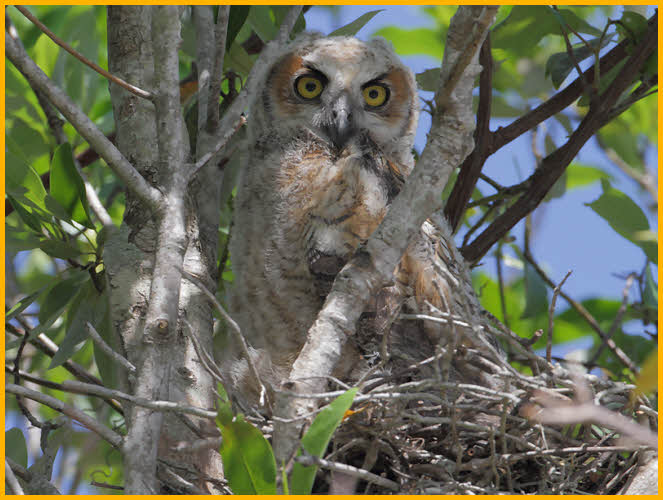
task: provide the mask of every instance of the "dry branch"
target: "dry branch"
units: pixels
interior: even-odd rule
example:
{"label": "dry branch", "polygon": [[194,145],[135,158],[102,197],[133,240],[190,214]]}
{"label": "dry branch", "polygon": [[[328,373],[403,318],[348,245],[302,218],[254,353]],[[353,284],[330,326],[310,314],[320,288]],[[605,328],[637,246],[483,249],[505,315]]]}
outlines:
{"label": "dry branch", "polygon": [[546,157],[535,171],[525,182],[528,187],[526,192],[512,205],[500,215],[473,241],[462,248],[461,252],[468,262],[477,263],[493,245],[503,237],[521,220],[536,208],[559,178],[582,147],[599,129],[613,118],[613,109],[623,92],[632,84],[634,77],[634,68],[640,68],[656,49],[658,36],[657,13],[650,20],[649,27],[643,38],[634,48],[626,63],[614,80],[596,102],[592,103],[589,111],[578,127],[571,135],[566,143]]}
{"label": "dry branch", "polygon": [[151,93],[137,87],[126,82],[120,78],[110,73],[88,59],[70,46],[51,31],[24,7],[20,6],[14,6],[18,10],[58,45],[74,56],[77,59],[109,80],[117,84],[132,93],[142,98],[150,100],[154,97]]}
{"label": "dry branch", "polygon": [[9,393],[24,397],[39,402],[56,410],[78,422],[83,426],[102,437],[116,448],[120,448],[123,442],[122,436],[116,433],[101,423],[89,416],[84,412],[73,407],[51,396],[20,386],[13,384],[5,384],[5,391]]}

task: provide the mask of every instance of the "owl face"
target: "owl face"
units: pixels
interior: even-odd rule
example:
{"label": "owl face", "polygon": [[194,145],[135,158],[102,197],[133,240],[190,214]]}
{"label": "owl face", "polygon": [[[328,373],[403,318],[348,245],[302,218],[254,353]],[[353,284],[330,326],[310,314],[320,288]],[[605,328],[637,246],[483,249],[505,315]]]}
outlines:
{"label": "owl face", "polygon": [[321,139],[338,152],[342,151],[353,138],[366,134],[379,146],[387,150],[411,146],[418,116],[418,101],[414,77],[411,71],[402,64],[389,45],[381,39],[366,43],[349,37],[314,38],[310,36],[296,42],[294,48],[280,58],[271,69],[263,93],[263,106],[273,127],[305,129]]}

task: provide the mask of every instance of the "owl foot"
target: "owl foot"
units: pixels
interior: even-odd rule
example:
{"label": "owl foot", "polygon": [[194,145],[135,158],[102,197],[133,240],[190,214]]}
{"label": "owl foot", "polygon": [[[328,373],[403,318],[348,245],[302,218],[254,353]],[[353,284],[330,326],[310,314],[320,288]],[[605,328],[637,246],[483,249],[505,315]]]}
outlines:
{"label": "owl foot", "polygon": [[314,278],[315,287],[320,297],[326,297],[330,291],[334,280],[338,273],[346,263],[346,259],[342,258],[337,255],[326,254],[315,249],[311,249],[307,254],[309,269]]}

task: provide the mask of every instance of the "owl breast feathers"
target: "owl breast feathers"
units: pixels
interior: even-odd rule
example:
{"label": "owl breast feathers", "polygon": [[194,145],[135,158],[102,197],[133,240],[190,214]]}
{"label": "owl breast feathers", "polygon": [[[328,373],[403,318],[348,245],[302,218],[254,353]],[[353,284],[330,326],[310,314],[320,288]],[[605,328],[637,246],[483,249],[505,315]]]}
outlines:
{"label": "owl breast feathers", "polygon": [[[235,207],[235,220],[230,249],[235,282],[230,300],[231,312],[247,339],[254,362],[264,381],[274,385],[286,379],[337,273],[377,227],[413,166],[412,150],[418,117],[418,98],[414,74],[402,64],[386,41],[376,40],[366,43],[350,37],[323,38],[312,33],[299,37],[272,65],[249,114],[249,151],[240,178]],[[457,272],[449,272],[449,264],[454,261],[443,238],[427,223],[395,269],[393,286],[387,288],[393,303],[427,313],[431,305],[443,311],[451,311],[449,287],[457,285]],[[249,379],[246,360],[232,353],[226,365],[233,387],[246,394],[257,388]],[[375,314],[375,301],[367,315]],[[429,333],[437,329],[428,324]]]}

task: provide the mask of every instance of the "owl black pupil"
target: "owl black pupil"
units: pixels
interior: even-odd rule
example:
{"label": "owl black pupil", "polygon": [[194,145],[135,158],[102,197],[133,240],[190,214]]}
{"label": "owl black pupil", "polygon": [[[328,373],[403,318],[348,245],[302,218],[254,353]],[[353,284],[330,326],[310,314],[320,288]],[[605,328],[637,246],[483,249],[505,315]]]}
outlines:
{"label": "owl black pupil", "polygon": [[369,91],[369,96],[371,99],[375,99],[378,97],[379,93],[377,90],[374,89]]}
{"label": "owl black pupil", "polygon": [[305,87],[308,92],[313,92],[315,91],[317,87],[316,83],[312,82],[307,82],[309,83],[306,83]]}

